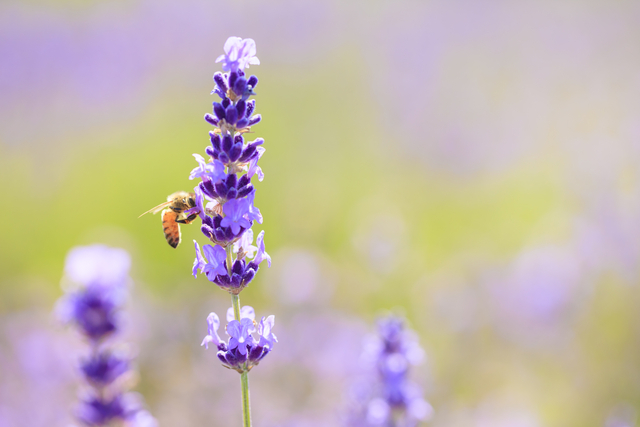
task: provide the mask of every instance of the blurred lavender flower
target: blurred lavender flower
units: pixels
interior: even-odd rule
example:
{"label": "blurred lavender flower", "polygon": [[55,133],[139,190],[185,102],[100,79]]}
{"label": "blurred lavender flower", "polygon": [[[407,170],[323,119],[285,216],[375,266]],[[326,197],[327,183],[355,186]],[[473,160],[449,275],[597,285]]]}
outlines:
{"label": "blurred lavender flower", "polygon": [[125,285],[128,279],[128,272],[130,265],[129,255],[123,249],[111,248],[101,245],[74,248],[70,251],[65,262],[65,281],[62,286],[66,288],[66,295],[59,300],[56,306],[57,313],[61,320],[74,323],[87,338],[95,345],[117,330],[117,310],[122,303],[125,295]]}
{"label": "blurred lavender flower", "polygon": [[527,347],[538,347],[544,350],[558,349],[557,345],[547,345],[551,342],[563,342],[572,329],[573,320],[580,307],[580,303],[587,297],[589,287],[585,284],[584,264],[583,259],[577,255],[571,246],[540,245],[525,248],[504,271],[489,277],[488,292],[491,307],[490,316],[496,330],[508,339]]}
{"label": "blurred lavender flower", "polygon": [[134,393],[124,392],[122,379],[133,375],[130,368],[131,356],[121,352],[117,352],[105,347],[105,340],[118,332],[117,312],[121,308],[125,293],[130,263],[129,255],[124,250],[98,245],[73,248],[67,257],[65,267],[66,277],[72,285],[57,304],[57,312],[63,321],[73,323],[89,342],[90,354],[81,360],[79,368],[86,381],[86,386],[82,392],[75,415],[78,420],[87,426],[106,426],[117,420],[130,427],[139,426],[152,427],[156,425],[155,420],[144,410],[142,401]]}
{"label": "blurred lavender flower", "polygon": [[370,338],[365,345],[363,357],[366,366],[370,367],[369,377],[356,384],[352,390],[352,406],[346,420],[346,425],[351,427],[380,426],[414,426],[431,416],[433,410],[430,404],[423,399],[420,387],[408,380],[409,365],[420,363],[424,353],[419,345],[413,332],[405,329],[403,319],[391,316],[377,320],[378,334]]}

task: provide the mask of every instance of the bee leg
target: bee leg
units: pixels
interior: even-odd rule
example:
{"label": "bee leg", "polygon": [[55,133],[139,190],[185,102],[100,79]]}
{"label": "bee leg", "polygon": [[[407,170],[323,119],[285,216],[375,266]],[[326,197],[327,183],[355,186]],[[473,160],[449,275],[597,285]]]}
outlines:
{"label": "bee leg", "polygon": [[193,214],[192,214],[188,217],[184,219],[178,220],[177,218],[176,222],[182,224],[188,224],[192,223],[197,217],[199,215],[195,213]]}

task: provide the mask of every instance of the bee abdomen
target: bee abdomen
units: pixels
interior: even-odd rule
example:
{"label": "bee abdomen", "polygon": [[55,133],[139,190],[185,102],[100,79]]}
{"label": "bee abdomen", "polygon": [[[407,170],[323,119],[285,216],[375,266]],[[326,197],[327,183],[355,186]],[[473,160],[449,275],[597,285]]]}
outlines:
{"label": "bee abdomen", "polygon": [[166,239],[170,246],[176,249],[181,240],[181,235],[179,225],[180,224],[176,223],[177,213],[170,209],[165,209],[162,213],[162,219],[163,231]]}

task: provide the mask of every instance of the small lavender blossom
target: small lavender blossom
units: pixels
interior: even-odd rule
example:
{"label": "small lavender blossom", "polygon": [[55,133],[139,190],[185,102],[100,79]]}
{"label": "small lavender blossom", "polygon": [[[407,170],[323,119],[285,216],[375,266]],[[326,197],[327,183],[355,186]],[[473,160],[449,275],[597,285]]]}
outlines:
{"label": "small lavender blossom", "polygon": [[226,254],[224,250],[219,246],[204,245],[203,250],[208,260],[202,271],[212,282],[218,275],[226,275],[227,271],[225,263],[226,261]]}
{"label": "small lavender blossom", "polygon": [[249,67],[249,64],[260,64],[259,60],[256,56],[256,47],[254,39],[243,39],[239,37],[229,37],[224,46],[225,54],[220,56],[216,59],[216,62],[222,62],[222,67],[224,71],[235,71],[242,70]]}
{"label": "small lavender blossom", "polygon": [[250,337],[251,337],[251,333],[255,332],[256,330],[253,320],[246,318],[242,318],[240,321],[234,320],[228,323],[226,330],[230,338],[228,345],[230,351],[236,349],[241,355],[246,355]]}
{"label": "small lavender blossom", "polygon": [[224,165],[219,161],[215,161],[212,163],[207,163],[201,155],[197,154],[193,154],[194,158],[195,158],[199,165],[199,166],[193,169],[189,177],[189,179],[199,178],[204,179],[216,181],[224,177]]}
{"label": "small lavender blossom", "polygon": [[58,303],[56,309],[59,318],[66,323],[74,323],[85,336],[90,340],[97,343],[106,338],[117,331],[118,325],[118,303],[113,299],[114,293],[103,286],[96,287],[92,286],[87,288],[71,292],[63,297]]}
{"label": "small lavender blossom", "polygon": [[80,421],[89,426],[108,426],[112,421],[119,420],[125,420],[132,415],[127,410],[125,403],[119,394],[112,398],[97,396],[92,396],[83,400],[76,410],[76,416]]}
{"label": "small lavender blossom", "polygon": [[271,315],[266,318],[262,318],[258,326],[258,333],[260,337],[259,345],[266,347],[272,348],[275,342],[277,342],[277,337],[271,332],[275,324],[275,315]]}
{"label": "small lavender blossom", "polygon": [[[106,337],[111,337],[119,332],[117,316],[124,300],[130,262],[128,254],[124,250],[95,245],[74,248],[67,257],[65,268],[66,278],[71,284],[66,294],[57,302],[56,311],[64,321],[75,325],[86,339],[91,349],[89,355],[80,360],[79,369],[89,387],[76,409],[76,418],[86,426],[108,426],[115,422],[124,423],[129,426],[155,426],[155,420],[143,409],[141,399],[135,399],[133,394],[124,392],[120,379],[131,373],[130,358],[123,354],[114,352],[105,346]],[[141,412],[147,416],[141,417]],[[144,420],[145,424],[139,424]]]}
{"label": "small lavender blossom", "polygon": [[263,219],[262,215],[260,211],[254,204],[255,192],[253,192],[248,195],[247,199],[249,202],[249,211],[247,217],[249,220],[259,222],[257,223],[262,224],[263,220]]}
{"label": "small lavender blossom", "polygon": [[257,147],[256,150],[258,152],[258,156],[255,156],[249,163],[247,170],[247,175],[251,178],[256,173],[260,182],[264,179],[264,174],[262,170],[258,165],[258,160],[261,158],[265,151],[265,148],[261,147]]}
{"label": "small lavender blossom", "polygon": [[239,232],[241,227],[247,229],[252,225],[249,220],[245,218],[249,213],[249,201],[246,199],[233,199],[224,204],[223,210],[225,215],[221,222],[221,227],[231,227],[233,234],[237,235]]}
{"label": "small lavender blossom", "polygon": [[253,230],[249,229],[234,243],[233,250],[234,254],[241,254],[251,259],[255,257],[255,252],[258,248],[252,244],[253,242]]}
{"label": "small lavender blossom", "polygon": [[269,267],[271,266],[271,258],[265,250],[264,239],[264,230],[258,236],[256,240],[258,247],[257,253],[252,263],[258,266],[262,261],[266,259]]}
{"label": "small lavender blossom", "polygon": [[105,386],[112,383],[118,378],[129,371],[130,367],[130,360],[123,355],[119,355],[107,350],[93,354],[81,362],[81,370],[87,381],[98,386]]}
{"label": "small lavender blossom", "polygon": [[[201,344],[202,347],[204,345],[206,349],[210,348],[207,346],[211,343],[214,343],[221,350],[222,342],[218,334],[218,330],[220,326],[220,322],[217,314],[212,312],[207,316],[208,334],[204,338]],[[226,343],[225,346],[226,349]]]}
{"label": "small lavender blossom", "polygon": [[227,312],[227,324],[225,331],[229,338],[227,342],[223,341],[218,334],[220,324],[218,316],[211,312],[207,318],[208,333],[204,338],[201,345],[208,349],[211,343],[215,344],[218,350],[217,355],[225,367],[235,370],[241,373],[248,371],[258,364],[273,348],[278,339],[272,332],[275,322],[275,316],[263,317],[260,322],[256,325],[254,308],[245,305],[241,311],[241,317],[240,321],[234,319],[232,307]]}

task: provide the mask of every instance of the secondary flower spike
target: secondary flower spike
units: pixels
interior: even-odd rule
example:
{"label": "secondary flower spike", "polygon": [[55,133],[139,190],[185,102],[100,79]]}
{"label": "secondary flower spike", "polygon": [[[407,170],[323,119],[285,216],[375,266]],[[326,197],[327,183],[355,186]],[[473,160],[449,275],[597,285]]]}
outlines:
{"label": "secondary flower spike", "polygon": [[119,379],[132,376],[131,362],[132,356],[122,351],[115,351],[107,346],[110,339],[120,331],[119,313],[126,295],[130,262],[129,254],[125,250],[99,245],[72,248],[67,257],[65,267],[65,276],[68,287],[66,294],[58,301],[56,309],[59,316],[63,321],[75,325],[86,340],[90,348],[89,353],[81,359],[78,368],[86,383],[80,402],[75,411],[76,418],[85,426],[109,426],[119,423],[118,425],[156,427],[156,421],[142,406],[139,398],[134,394],[123,389],[123,384],[127,382]]}

